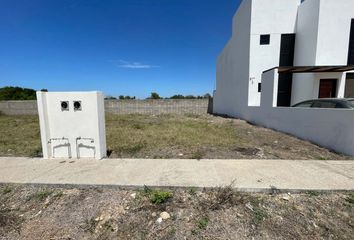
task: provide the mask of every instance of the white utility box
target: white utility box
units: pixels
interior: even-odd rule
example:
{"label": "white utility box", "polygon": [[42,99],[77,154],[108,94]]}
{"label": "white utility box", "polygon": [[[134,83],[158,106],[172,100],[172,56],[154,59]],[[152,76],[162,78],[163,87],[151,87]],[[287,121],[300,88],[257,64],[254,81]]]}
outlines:
{"label": "white utility box", "polygon": [[105,124],[104,101],[104,95],[100,92],[45,92],[37,91],[37,101],[40,124],[41,138],[42,143],[43,157],[47,159],[54,158],[93,158],[100,159],[106,156],[106,143]]}

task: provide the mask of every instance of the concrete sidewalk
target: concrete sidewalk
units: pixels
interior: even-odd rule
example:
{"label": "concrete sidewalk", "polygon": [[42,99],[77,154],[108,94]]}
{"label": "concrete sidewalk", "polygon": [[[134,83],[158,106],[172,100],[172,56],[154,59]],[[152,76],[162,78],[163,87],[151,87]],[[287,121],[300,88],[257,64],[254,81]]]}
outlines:
{"label": "concrete sidewalk", "polygon": [[182,187],[215,187],[229,185],[234,181],[233,187],[243,191],[267,191],[274,187],[281,190],[291,191],[314,190],[326,191],[339,190],[354,190],[354,161],[343,161],[283,160],[198,160],[176,159],[115,159],[93,160],[89,159],[71,160],[50,160],[27,158],[12,158],[2,157],[0,161],[0,183],[16,183],[68,185],[94,185],[131,186]]}

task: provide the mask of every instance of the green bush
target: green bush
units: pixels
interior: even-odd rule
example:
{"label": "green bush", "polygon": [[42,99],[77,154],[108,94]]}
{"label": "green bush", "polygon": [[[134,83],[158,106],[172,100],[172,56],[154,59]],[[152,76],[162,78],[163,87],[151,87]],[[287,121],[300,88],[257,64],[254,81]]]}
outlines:
{"label": "green bush", "polygon": [[149,198],[152,203],[156,204],[160,204],[165,202],[172,197],[172,193],[168,191],[160,190],[151,190],[149,193]]}

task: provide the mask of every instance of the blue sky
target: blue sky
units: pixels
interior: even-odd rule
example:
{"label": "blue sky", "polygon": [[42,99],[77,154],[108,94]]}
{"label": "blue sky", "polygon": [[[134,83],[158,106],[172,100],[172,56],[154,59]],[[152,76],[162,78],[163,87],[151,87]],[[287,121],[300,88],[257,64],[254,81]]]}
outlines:
{"label": "blue sky", "polygon": [[144,98],[152,92],[156,92],[165,97],[175,94],[188,94],[199,95],[212,92],[215,82],[215,68],[216,58],[231,35],[231,19],[239,4],[239,0],[0,0],[0,87],[9,85],[40,89],[45,88],[51,91],[70,91],[99,90],[108,95],[129,95]]}

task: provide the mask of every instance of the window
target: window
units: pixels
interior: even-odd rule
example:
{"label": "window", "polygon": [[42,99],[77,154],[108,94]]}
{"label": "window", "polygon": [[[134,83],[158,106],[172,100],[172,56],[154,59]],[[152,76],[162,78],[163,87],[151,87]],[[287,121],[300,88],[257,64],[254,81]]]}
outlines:
{"label": "window", "polygon": [[261,92],[261,83],[258,83],[258,92]]}
{"label": "window", "polygon": [[354,108],[354,100],[349,100],[348,103],[349,106],[353,108]]}
{"label": "window", "polygon": [[336,103],[334,102],[317,101],[316,101],[312,106],[314,108],[334,108],[336,107]]}
{"label": "window", "polygon": [[[337,103],[335,107],[336,108],[348,108],[348,106],[347,106],[343,103]],[[349,106],[349,108],[351,108],[350,104],[348,104]]]}
{"label": "window", "polygon": [[260,35],[260,45],[269,45],[270,43],[270,35],[268,34],[266,35]]}

